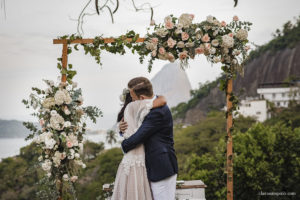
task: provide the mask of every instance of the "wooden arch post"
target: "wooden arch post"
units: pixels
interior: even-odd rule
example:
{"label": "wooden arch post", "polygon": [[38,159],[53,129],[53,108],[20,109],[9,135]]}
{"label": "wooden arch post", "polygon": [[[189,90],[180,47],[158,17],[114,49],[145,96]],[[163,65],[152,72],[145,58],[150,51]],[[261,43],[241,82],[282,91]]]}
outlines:
{"label": "wooden arch post", "polygon": [[[233,142],[231,132],[231,128],[233,124],[233,120],[232,115],[229,111],[232,109],[232,103],[229,99],[232,92],[233,86],[233,81],[231,77],[227,82],[226,101],[228,115],[227,120],[227,134],[228,138],[227,143],[226,166],[227,178],[227,200],[233,200]],[[78,39],[70,41],[66,39],[54,39],[52,44],[63,44],[62,57],[62,68],[67,69],[68,54],[67,52],[68,48],[68,44],[90,44],[94,42],[94,39]],[[59,190],[60,196],[57,200],[62,200],[62,196],[63,182],[64,181],[60,180],[61,182]],[[115,41],[114,38],[104,38],[104,43],[111,43]],[[66,74],[62,74],[61,80],[62,82],[66,82],[67,78],[66,79]],[[139,38],[135,41],[138,42],[144,42],[145,38]],[[128,42],[132,41],[131,37],[126,39]]]}

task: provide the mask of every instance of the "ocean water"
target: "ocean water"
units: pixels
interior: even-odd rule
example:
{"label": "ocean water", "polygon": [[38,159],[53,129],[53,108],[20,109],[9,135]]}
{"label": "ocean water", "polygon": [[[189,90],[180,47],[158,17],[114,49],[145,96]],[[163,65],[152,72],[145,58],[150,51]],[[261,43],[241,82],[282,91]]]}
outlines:
{"label": "ocean water", "polygon": [[[32,140],[25,141],[25,139],[23,138],[0,138],[0,161],[4,158],[14,156],[19,154],[20,152],[20,148],[30,144]],[[112,145],[112,146],[106,142],[106,135],[104,134],[90,134],[84,136],[84,140],[89,140],[97,143],[100,142],[104,142],[105,144],[105,149],[108,149],[112,147],[120,147],[120,145],[117,141],[117,143]],[[117,139],[119,142],[121,138],[119,137]]]}
{"label": "ocean water", "polygon": [[0,160],[2,160],[4,158],[17,155],[20,153],[20,148],[30,144],[32,140],[25,141],[25,139],[23,138],[0,138]]}

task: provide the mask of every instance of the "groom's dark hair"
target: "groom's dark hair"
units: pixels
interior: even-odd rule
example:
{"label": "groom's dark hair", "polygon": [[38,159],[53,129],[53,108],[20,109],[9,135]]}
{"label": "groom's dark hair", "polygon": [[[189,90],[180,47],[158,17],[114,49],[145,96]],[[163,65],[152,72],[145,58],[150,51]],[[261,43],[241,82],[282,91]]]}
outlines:
{"label": "groom's dark hair", "polygon": [[147,78],[143,77],[138,77],[131,79],[128,84],[128,88],[131,89],[133,89],[134,93],[139,97],[141,96],[139,95],[144,95],[148,97],[152,97],[153,95],[153,88],[151,83]]}

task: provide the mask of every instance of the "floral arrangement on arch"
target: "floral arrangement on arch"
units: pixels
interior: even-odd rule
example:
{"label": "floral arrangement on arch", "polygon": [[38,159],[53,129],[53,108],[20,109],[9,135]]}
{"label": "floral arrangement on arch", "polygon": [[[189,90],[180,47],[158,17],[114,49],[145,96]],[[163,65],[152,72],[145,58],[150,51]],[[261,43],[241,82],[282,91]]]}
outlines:
{"label": "floral arrangement on arch", "polygon": [[144,42],[145,50],[141,53],[145,55],[151,54],[150,67],[152,66],[153,60],[157,59],[166,60],[173,62],[178,58],[181,62],[181,66],[187,66],[190,58],[194,59],[196,55],[204,54],[212,63],[222,63],[228,65],[239,67],[247,56],[247,52],[251,47],[247,45],[248,41],[248,32],[252,23],[239,21],[238,17],[234,16],[232,21],[228,24],[224,21],[218,21],[214,16],[208,16],[206,20],[199,23],[193,23],[194,15],[192,14],[182,14],[178,19],[172,15],[165,17],[163,24],[156,25],[154,21],[151,21],[151,25],[154,26],[154,32],[146,35],[145,44]]}
{"label": "floral arrangement on arch", "polygon": [[83,149],[83,136],[86,130],[86,124],[85,119],[90,118],[95,124],[97,117],[102,116],[102,112],[96,107],[90,106],[86,107],[82,107],[83,101],[81,88],[77,88],[77,82],[70,83],[60,82],[55,83],[51,80],[44,80],[48,87],[45,90],[33,87],[29,100],[21,100],[26,105],[27,109],[31,107],[38,112],[31,114],[39,119],[40,128],[36,127],[32,122],[24,122],[23,125],[33,132],[25,140],[33,139],[33,142],[40,148],[42,153],[38,159],[47,176],[58,182],[64,181],[75,182],[78,178],[77,170],[86,167],[81,158],[80,154]]}

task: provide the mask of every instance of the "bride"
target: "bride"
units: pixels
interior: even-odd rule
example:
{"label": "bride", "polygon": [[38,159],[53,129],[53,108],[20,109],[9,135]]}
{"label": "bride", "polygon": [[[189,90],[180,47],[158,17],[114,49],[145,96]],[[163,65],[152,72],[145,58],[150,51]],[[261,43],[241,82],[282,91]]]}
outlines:
{"label": "bride", "polygon": [[[119,165],[114,184],[113,194],[111,200],[149,200],[153,199],[151,193],[150,184],[148,180],[147,175],[145,163],[145,156],[144,145],[140,144],[139,146],[125,154],[124,155],[122,160]],[[125,89],[123,94],[125,100],[124,105],[120,112],[118,116],[118,123],[122,120],[127,122],[128,126],[123,136],[125,139],[129,137],[135,133],[138,129],[142,123],[144,118],[150,111],[150,109],[160,107],[166,105],[166,99],[162,96],[160,96],[155,99],[149,99],[139,100],[133,101],[128,89]]]}

